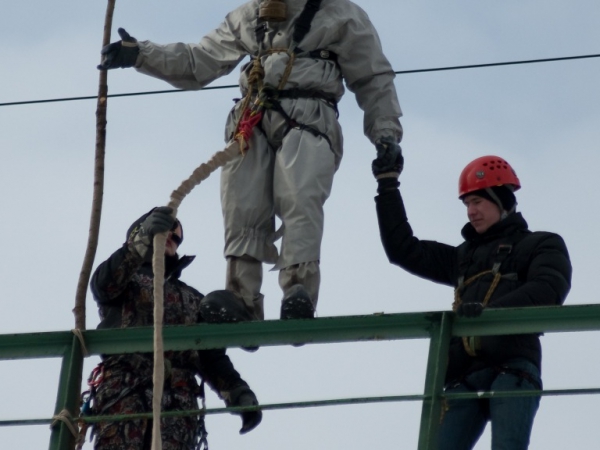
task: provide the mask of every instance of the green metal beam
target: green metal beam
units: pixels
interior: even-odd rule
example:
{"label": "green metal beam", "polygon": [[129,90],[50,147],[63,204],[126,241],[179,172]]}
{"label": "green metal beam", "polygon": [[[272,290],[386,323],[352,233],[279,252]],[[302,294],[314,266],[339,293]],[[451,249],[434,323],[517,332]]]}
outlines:
{"label": "green metal beam", "polygon": [[453,335],[458,336],[517,334],[547,332],[560,332],[593,331],[600,330],[600,304],[578,305],[547,307],[538,307],[495,309],[485,310],[481,317],[474,319],[457,318],[453,330]]}
{"label": "green metal beam", "polygon": [[[63,411],[67,413],[65,420],[76,420],[79,415],[79,402],[80,396],[83,365],[83,354],[78,340],[76,336],[72,335],[71,344],[65,351],[62,362],[57,398],[54,415],[56,417]],[[74,449],[76,441],[75,437],[67,425],[62,421],[57,421],[52,424],[49,450],[69,450]],[[75,422],[72,423],[77,431],[77,426]]]}
{"label": "green metal beam", "polygon": [[418,450],[432,450],[437,448],[437,432],[442,412],[443,389],[448,356],[449,345],[451,337],[453,314],[447,313],[442,313],[435,327],[432,327],[424,391],[424,399],[422,407],[421,421],[419,437]]}
{"label": "green metal beam", "polygon": [[[424,313],[378,314],[366,316],[344,316],[292,321],[268,320],[268,321],[218,325],[171,326],[164,329],[164,350],[200,349],[225,347],[285,345],[295,343],[330,343],[403,339],[428,338],[430,328],[443,312],[426,312]],[[452,335],[481,335],[600,330],[600,304],[556,307],[486,310],[481,317],[476,319],[455,318]],[[14,359],[60,357],[71,343],[73,336],[69,331],[39,333],[0,335],[0,359]],[[152,352],[152,327],[104,330],[89,330],[83,333],[89,354],[114,354],[134,352]]]}
{"label": "green metal beam", "polygon": [[[420,338],[428,337],[427,331],[431,324],[430,320],[423,314],[404,314],[400,315],[385,315],[338,317],[291,321],[272,320],[268,321],[218,325],[210,325],[204,324],[185,327],[165,327],[163,332],[165,349],[174,350],[248,346],[270,346],[297,343],[325,343]],[[86,343],[91,353],[122,353],[126,351],[151,351],[151,330],[140,330],[135,335],[123,341],[119,333],[104,331],[86,332]],[[119,330],[126,333],[131,330]]]}
{"label": "green metal beam", "polygon": [[[267,404],[261,404],[260,409],[264,411],[269,410],[277,410],[307,408],[315,407],[386,403],[397,402],[422,401],[426,400],[426,396],[421,394],[410,395],[366,397],[311,401]],[[600,395],[600,388],[577,388],[573,389],[562,389],[538,391],[468,392],[470,393],[443,394],[445,398],[459,399],[501,397],[530,396],[542,396],[547,397],[551,396],[594,395]],[[235,410],[252,409],[252,407],[239,408],[211,408],[206,410],[172,411],[161,413],[166,417],[196,415],[203,413],[207,415],[213,415],[229,413]],[[31,418],[24,419],[0,420],[0,427],[32,425],[49,425],[55,420],[51,418]],[[116,421],[134,418],[152,418],[152,413],[141,413],[137,414],[109,416],[93,416],[81,418],[84,422],[93,423],[106,420],[109,418]]]}
{"label": "green metal beam", "polygon": [[0,360],[37,358],[58,357],[62,357],[71,344],[73,336],[73,332],[63,331],[51,332],[0,335]]}
{"label": "green metal beam", "polygon": [[[431,314],[411,313],[410,314],[334,317],[305,320],[285,321],[277,320],[232,324],[214,325],[202,324],[190,326],[173,326],[165,327],[163,333],[165,350],[201,349],[258,345],[263,346],[281,345],[295,343],[325,343],[398,339],[429,338],[428,330],[431,325]],[[0,335],[0,359],[17,359],[61,356],[73,337],[70,332],[48,332],[46,333]],[[135,352],[152,352],[153,331],[152,327],[102,330],[90,330],[82,332],[88,352],[92,354],[115,354]]]}
{"label": "green metal beam", "polygon": [[[250,346],[269,346],[299,343],[325,343],[430,338],[430,349],[423,395],[329,400],[291,404],[263,405],[263,409],[276,409],[390,401],[423,400],[419,445],[419,450],[430,450],[434,448],[444,394],[442,390],[450,336],[513,334],[547,332],[564,332],[600,330],[600,304],[556,307],[486,310],[480,318],[474,319],[457,318],[450,312],[434,312],[331,317],[310,320],[284,321],[276,320],[235,324],[164,327],[164,350],[176,350]],[[73,417],[77,417],[81,387],[83,359],[80,343],[71,331],[0,335],[0,360],[57,357],[63,359],[55,415],[64,410]],[[88,353],[94,355],[152,351],[153,327],[84,331],[83,336]],[[65,450],[73,448],[74,438],[65,423],[57,422],[51,433],[50,450]],[[600,389],[575,389],[558,391],[554,395],[599,394]],[[0,426],[47,423],[51,419],[30,419],[21,421],[0,421]],[[206,411],[207,414],[229,411],[222,408]],[[553,395],[552,391],[541,391],[530,395]],[[496,393],[478,393],[478,395],[501,395]],[[510,392],[502,395],[511,396]]]}

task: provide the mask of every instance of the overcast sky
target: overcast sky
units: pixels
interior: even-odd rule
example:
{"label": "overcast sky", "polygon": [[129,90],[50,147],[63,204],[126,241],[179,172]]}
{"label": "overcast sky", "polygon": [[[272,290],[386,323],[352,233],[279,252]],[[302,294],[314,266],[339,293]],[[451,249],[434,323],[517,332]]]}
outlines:
{"label": "overcast sky", "polygon": [[[492,153],[503,157],[514,166],[522,182],[518,206],[532,229],[560,232],[569,247],[574,269],[573,286],[567,305],[598,302],[599,201],[595,186],[600,165],[600,57],[572,61],[401,75],[395,80],[403,112],[405,171],[400,179],[410,221],[418,237],[458,245],[467,213],[457,198],[457,178],[463,166],[476,157]],[[0,188],[3,209],[0,232],[4,239],[0,270],[0,334],[73,329],[75,291],[87,241],[93,178],[96,101],[81,101],[0,107]],[[600,3],[596,0],[415,1],[359,0],[379,31],[385,51],[395,70],[403,70],[571,56],[600,53]],[[237,88],[110,99],[108,106],[105,194],[96,266],[121,245],[130,222],[154,206],[167,204],[171,191],[199,165],[223,147],[223,125]],[[318,311],[320,317],[446,310],[452,305],[452,290],[415,277],[388,263],[379,240],[373,200],[376,186],[369,169],[376,152],[362,132],[362,114],[350,92],[339,105],[345,138],[345,155],[326,206],[326,226],[322,250],[322,286]],[[0,103],[95,95],[106,1],[30,0],[26,2],[3,2],[0,18]],[[428,341],[414,341],[262,348],[253,355],[234,348],[229,353],[235,365],[263,403],[384,395],[419,394],[423,388]],[[207,422],[211,449],[416,449],[421,404],[411,402],[266,412],[262,424],[248,435],[239,437],[240,418],[228,415],[209,416]],[[238,0],[117,1],[113,28],[124,27],[136,38],[160,43],[197,41],[221,21]],[[225,285],[218,175],[214,175],[194,191],[178,209],[187,237],[179,252],[199,255],[182,279],[206,294]],[[599,437],[596,396],[544,397],[533,429],[531,449],[597,448]],[[0,419],[49,417],[53,414],[60,361],[0,361]],[[600,364],[599,333],[549,334],[543,337],[545,389],[597,387]],[[50,433],[47,426],[0,427],[2,448],[47,449]],[[128,69],[109,72],[110,94],[170,89],[170,85]],[[266,272],[263,286],[267,319],[278,319],[280,296],[276,273]],[[99,323],[94,300],[87,295],[87,329]],[[215,82],[213,86],[236,84],[237,72]],[[211,391],[207,406],[222,407],[222,403]],[[490,448],[488,430],[476,448]],[[98,359],[87,360],[85,378]]]}

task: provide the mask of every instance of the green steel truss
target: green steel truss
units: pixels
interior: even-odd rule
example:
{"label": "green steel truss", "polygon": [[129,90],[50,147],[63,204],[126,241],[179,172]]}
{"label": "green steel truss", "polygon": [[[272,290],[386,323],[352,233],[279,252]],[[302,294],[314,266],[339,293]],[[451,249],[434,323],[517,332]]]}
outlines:
{"label": "green steel truss", "polygon": [[[329,317],[312,320],[286,321],[274,320],[236,324],[165,327],[163,333],[165,350],[201,349],[225,347],[286,345],[297,343],[332,343],[408,339],[430,339],[429,353],[423,393],[413,395],[340,399],[296,403],[261,405],[262,410],[383,402],[422,401],[422,410],[418,450],[430,450],[436,447],[435,437],[444,396],[443,383],[450,337],[547,332],[600,331],[600,305],[577,305],[573,306],[487,310],[479,319],[462,319],[449,312],[435,312]],[[66,409],[76,421],[78,417],[84,356],[79,339],[70,331],[0,335],[0,360],[7,360],[57,357],[62,358],[55,415]],[[93,355],[138,352],[152,352],[153,328],[147,328],[82,331],[87,353]],[[0,421],[0,426],[55,424],[52,428],[49,449],[54,450],[73,449],[75,440],[72,433],[63,421],[56,422],[51,418]],[[526,394],[509,392],[495,395],[556,395],[599,394],[600,388],[584,389],[546,390]],[[228,412],[233,409],[217,408],[204,411],[207,415]],[[468,398],[479,394],[448,394],[448,398]],[[91,423],[100,419],[96,417],[85,420]]]}

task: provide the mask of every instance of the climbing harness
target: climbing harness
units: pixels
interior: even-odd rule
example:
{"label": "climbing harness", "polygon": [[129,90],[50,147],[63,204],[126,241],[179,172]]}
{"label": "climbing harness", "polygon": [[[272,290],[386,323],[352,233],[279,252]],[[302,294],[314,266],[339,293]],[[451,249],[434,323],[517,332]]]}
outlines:
{"label": "climbing harness", "polygon": [[[96,406],[96,394],[98,386],[101,384],[104,378],[104,363],[100,362],[92,371],[87,381],[88,389],[81,394],[81,398],[80,417],[83,418],[95,415],[98,413]],[[76,449],[80,450],[83,446],[89,425],[85,420],[79,420],[79,435]],[[90,436],[90,442],[93,440],[94,432],[93,426]]]}
{"label": "climbing harness", "polygon": [[[482,302],[483,307],[486,307],[500,280],[503,276],[500,272],[500,268],[503,262],[512,250],[512,244],[499,244],[496,253],[492,269],[481,272],[469,278],[465,282],[464,275],[459,277],[458,285],[454,292],[454,301],[451,309],[456,312],[462,303],[460,292],[466,287],[481,277],[490,274],[494,276]],[[480,348],[480,336],[463,336],[462,340],[465,351],[472,357],[477,356],[477,352]]]}
{"label": "climbing harness", "polygon": [[[291,42],[288,48],[273,48],[266,51],[262,49],[266,28],[265,19],[262,14],[262,4],[257,17],[257,26],[255,30],[255,35],[259,48],[258,55],[252,59],[252,66],[248,76],[248,89],[240,109],[242,112],[236,126],[234,135],[240,144],[242,154],[246,152],[253,128],[260,125],[265,110],[272,110],[277,112],[283,117],[287,124],[286,134],[292,129],[296,129],[309,132],[315,136],[324,138],[333,149],[330,138],[316,128],[296,121],[287,114],[280,103],[279,99],[290,99],[309,98],[322,100],[336,111],[336,117],[340,117],[336,99],[332,96],[320,91],[297,89],[284,89],[291,73],[294,62],[297,57],[307,57],[337,62],[337,54],[325,49],[317,49],[312,51],[304,52],[299,45],[310,29],[312,21],[319,9],[322,0],[308,0],[295,23]],[[287,53],[289,58],[277,88],[263,85],[264,69],[261,64],[261,58],[264,54]]]}
{"label": "climbing harness", "polygon": [[[83,418],[103,413],[98,408],[96,397],[98,387],[103,383],[105,374],[105,367],[104,362],[100,362],[92,371],[87,381],[88,389],[81,394],[81,406],[80,417]],[[205,414],[206,408],[204,380],[202,380],[197,393],[197,397],[201,398],[202,408],[202,412],[197,415],[197,423],[194,438],[194,450],[208,450],[208,434],[205,424]],[[88,423],[84,420],[79,420],[78,444],[76,449],[81,450],[89,427]],[[131,394],[132,389],[123,389],[117,399],[113,399],[107,406],[112,405],[116,402],[120,401],[124,396]],[[132,391],[137,391],[142,400],[146,397],[145,391],[148,385],[142,384]],[[165,358],[165,372],[167,372],[164,378],[168,379],[171,365],[169,360]],[[95,429],[92,424],[92,430],[90,434],[90,442],[94,439]],[[151,407],[148,403],[146,407]]]}
{"label": "climbing harness", "polygon": [[279,90],[263,88],[263,92],[266,96],[265,104],[267,108],[277,112],[283,117],[287,124],[287,128],[284,133],[285,136],[291,129],[296,129],[309,132],[316,137],[321,137],[326,140],[331,148],[333,148],[333,144],[327,135],[316,128],[299,122],[289,116],[280,103],[279,99],[319,98],[323,100],[331,107],[335,110],[337,118],[338,114],[337,106],[335,100],[326,94],[319,91],[313,91],[297,89],[283,90]]}
{"label": "climbing harness", "polygon": [[296,51],[297,47],[304,38],[310,29],[314,17],[320,8],[321,2],[323,0],[308,0],[305,5],[295,24],[294,32],[292,38],[292,51]]}

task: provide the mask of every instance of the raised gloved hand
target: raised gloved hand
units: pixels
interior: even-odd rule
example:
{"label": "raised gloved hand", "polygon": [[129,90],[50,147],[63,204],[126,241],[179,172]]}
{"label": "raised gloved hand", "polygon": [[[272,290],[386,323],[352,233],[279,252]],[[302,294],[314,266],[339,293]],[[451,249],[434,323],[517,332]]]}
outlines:
{"label": "raised gloved hand", "polygon": [[[241,386],[229,392],[231,401],[227,402],[228,406],[237,407],[257,406],[259,403],[253,391],[248,386]],[[238,412],[234,413],[241,415],[242,421],[242,426],[239,432],[241,434],[247,433],[259,425],[262,420],[262,410],[256,409],[258,410]]]}
{"label": "raised gloved hand", "polygon": [[151,212],[141,224],[132,241],[132,245],[134,249],[143,259],[147,261],[151,260],[153,252],[153,239],[155,234],[170,231],[175,223],[175,219],[172,214],[174,210],[170,207],[156,207]]}
{"label": "raised gloved hand", "polygon": [[119,68],[128,68],[135,65],[139,52],[139,47],[136,39],[130,36],[128,32],[122,28],[118,28],[118,33],[122,40],[109,44],[102,48],[101,53],[102,57],[101,64],[96,67],[100,70],[105,70]]}
{"label": "raised gloved hand", "polygon": [[456,312],[458,316],[463,317],[470,318],[474,318],[478,317],[482,314],[484,307],[483,303],[475,302],[468,303],[461,303]]}
{"label": "raised gloved hand", "polygon": [[141,226],[142,230],[153,238],[155,234],[166,232],[172,229],[176,219],[173,216],[173,208],[164,206],[155,208],[142,223]]}
{"label": "raised gloved hand", "polygon": [[402,154],[401,148],[394,138],[390,137],[383,137],[376,142],[377,158],[372,163],[372,172],[376,179],[389,178],[398,178],[403,169],[404,160]]}

